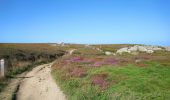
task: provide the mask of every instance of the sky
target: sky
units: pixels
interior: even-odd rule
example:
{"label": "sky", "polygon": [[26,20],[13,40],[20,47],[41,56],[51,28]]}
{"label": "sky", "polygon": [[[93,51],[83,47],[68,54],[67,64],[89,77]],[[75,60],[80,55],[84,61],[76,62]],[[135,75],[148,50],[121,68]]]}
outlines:
{"label": "sky", "polygon": [[43,43],[62,42],[71,43],[94,44],[140,44],[159,45],[163,45],[170,46],[170,0],[0,0],[0,43]]}

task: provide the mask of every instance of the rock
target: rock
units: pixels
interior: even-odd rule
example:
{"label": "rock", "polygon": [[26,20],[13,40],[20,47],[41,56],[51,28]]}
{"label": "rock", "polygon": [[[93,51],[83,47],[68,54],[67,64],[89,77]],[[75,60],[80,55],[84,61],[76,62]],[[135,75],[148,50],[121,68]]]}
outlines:
{"label": "rock", "polygon": [[130,53],[129,52],[127,47],[123,48],[122,48],[116,51],[118,52],[115,53],[121,54],[125,52],[126,52]]}
{"label": "rock", "polygon": [[145,52],[148,50],[143,46],[138,46],[138,51]]}
{"label": "rock", "polygon": [[146,53],[153,53],[155,51],[151,50],[147,50]]}
{"label": "rock", "polygon": [[[148,46],[142,45],[144,46],[140,45],[134,45],[136,46],[128,47],[130,48],[126,47],[122,48],[116,51],[118,52],[115,53],[120,54],[121,54],[125,52],[128,53],[134,54],[138,54],[138,52],[143,52],[150,53],[154,53],[154,51],[160,50],[164,50],[160,47],[156,46]],[[165,47],[166,52],[167,51],[170,51],[170,47]]]}
{"label": "rock", "polygon": [[131,46],[128,50],[132,52],[136,52],[138,49],[138,47],[136,46],[132,47]]}
{"label": "rock", "polygon": [[147,48],[149,50],[154,50],[152,51],[161,50],[163,49],[157,46],[145,46],[145,48]]}
{"label": "rock", "polygon": [[105,55],[112,55],[112,52],[107,51],[106,50]]}
{"label": "rock", "polygon": [[162,50],[162,48],[156,47],[153,48],[154,51],[158,50]]}
{"label": "rock", "polygon": [[141,62],[140,58],[139,60],[138,58],[136,61],[135,59],[135,63],[137,63]]}
{"label": "rock", "polygon": [[170,47],[164,47],[166,51],[170,51]]}

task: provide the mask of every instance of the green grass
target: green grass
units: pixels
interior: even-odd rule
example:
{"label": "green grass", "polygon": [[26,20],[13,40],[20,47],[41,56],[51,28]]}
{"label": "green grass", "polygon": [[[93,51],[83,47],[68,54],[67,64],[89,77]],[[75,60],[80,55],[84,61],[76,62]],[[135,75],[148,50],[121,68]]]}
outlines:
{"label": "green grass", "polygon": [[[121,66],[105,66],[98,68],[92,68],[87,70],[87,76],[82,78],[78,78],[72,77],[66,80],[62,80],[61,76],[66,73],[64,73],[54,69],[52,72],[52,74],[61,88],[67,96],[68,100],[169,100],[170,96],[170,70],[170,66],[164,66],[158,63],[152,62],[145,62],[146,66],[144,67],[137,67],[133,65]],[[106,73],[109,75],[106,80],[109,84],[107,89],[102,90],[100,87],[92,85],[90,79],[93,75],[99,74],[101,73]]]}

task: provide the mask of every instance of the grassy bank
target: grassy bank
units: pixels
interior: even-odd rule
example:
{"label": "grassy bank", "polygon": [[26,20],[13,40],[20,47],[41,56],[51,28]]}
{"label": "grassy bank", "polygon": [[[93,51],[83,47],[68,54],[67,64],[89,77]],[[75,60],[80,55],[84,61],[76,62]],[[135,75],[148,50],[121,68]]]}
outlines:
{"label": "grassy bank", "polygon": [[118,55],[112,56],[114,55],[108,56],[101,54],[103,53],[98,53],[93,50],[88,50],[81,48],[83,50],[78,50],[72,55],[63,57],[63,58],[56,61],[52,68],[52,74],[58,85],[59,85],[66,95],[68,100],[169,100],[170,96],[170,65],[169,61],[170,57],[170,52],[156,52],[152,54],[139,53],[138,55]]}
{"label": "grassy bank", "polygon": [[[79,77],[64,75],[68,73],[65,73],[57,69],[54,69],[52,73],[57,82],[59,83],[62,89],[67,94],[68,100],[168,100],[170,97],[170,84],[169,86],[170,80],[170,66],[163,66],[158,63],[147,62],[145,67],[140,68],[136,66],[132,65],[122,66],[103,66],[99,68],[93,68],[87,69],[86,75],[83,77]],[[93,83],[94,80],[99,82]]]}

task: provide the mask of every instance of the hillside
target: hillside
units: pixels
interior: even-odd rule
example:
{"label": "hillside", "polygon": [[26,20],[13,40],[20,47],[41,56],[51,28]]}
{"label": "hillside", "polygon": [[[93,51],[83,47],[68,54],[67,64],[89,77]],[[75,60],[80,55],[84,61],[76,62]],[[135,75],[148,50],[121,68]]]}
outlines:
{"label": "hillside", "polygon": [[[70,55],[65,56],[58,60],[56,62],[53,66],[52,74],[61,88],[67,96],[67,100],[128,100],[153,100],[151,99],[158,100],[168,100],[170,97],[170,84],[169,86],[170,80],[169,76],[170,74],[170,52],[164,50],[157,50],[151,53],[137,51],[130,53],[115,54],[120,49],[128,47],[132,47],[135,45],[131,45],[125,44],[127,45],[86,45],[82,48],[76,49],[74,53]],[[110,52],[108,54],[105,52]],[[165,47],[160,47],[163,48]]]}
{"label": "hillside", "polygon": [[[152,46],[125,44],[96,45],[70,44],[66,44],[62,45],[58,44],[0,44],[0,57],[5,59],[8,63],[7,73],[5,79],[1,79],[0,84],[2,93],[3,87],[10,83],[9,79],[15,79],[15,76],[22,73],[26,71],[31,71],[23,77],[30,77],[30,78],[25,78],[18,84],[21,88],[16,92],[20,94],[13,96],[15,97],[24,98],[25,96],[31,98],[40,98],[45,100],[46,97],[53,99],[53,97],[49,97],[54,90],[50,88],[46,90],[45,88],[52,87],[45,83],[51,81],[52,76],[57,85],[55,86],[52,82],[54,89],[59,86],[61,91],[65,94],[67,100],[126,100],[154,100],[169,100],[170,96],[170,77],[170,53],[166,47],[156,46]],[[53,63],[50,68],[46,65],[36,66],[41,64],[50,62],[53,61]],[[28,90],[28,86],[38,92],[35,93]],[[35,97],[42,93],[43,97]],[[27,93],[21,92],[27,90]],[[32,88],[35,86],[37,88]],[[33,75],[34,77],[29,76]]]}

